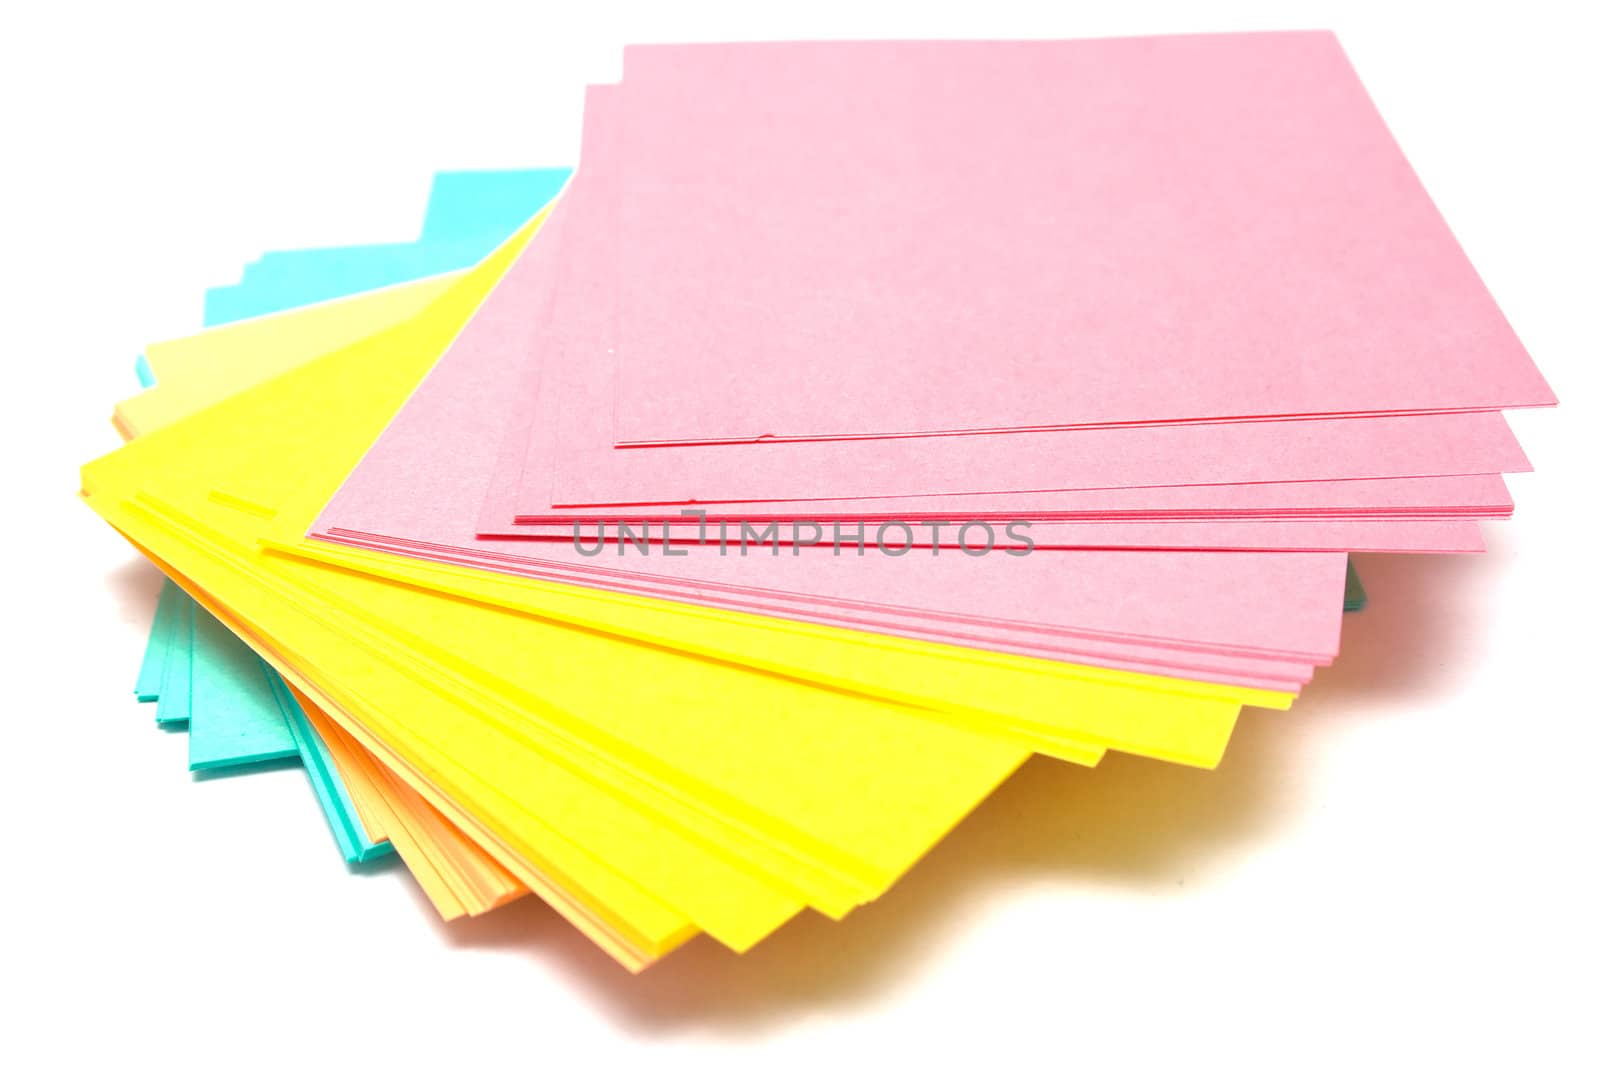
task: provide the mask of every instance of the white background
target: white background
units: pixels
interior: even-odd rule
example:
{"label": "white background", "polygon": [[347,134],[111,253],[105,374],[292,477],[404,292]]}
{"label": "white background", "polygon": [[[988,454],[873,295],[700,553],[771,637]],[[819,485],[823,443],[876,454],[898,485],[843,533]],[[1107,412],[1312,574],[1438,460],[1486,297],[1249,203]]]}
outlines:
{"label": "white background", "polygon": [[[639,1051],[694,1064],[721,1053],[852,1062],[918,1051],[1142,1062],[1456,1061],[1595,1062],[1597,757],[1595,511],[1597,307],[1597,91],[1593,5],[1503,4],[1504,14],[1374,3],[1010,4],[653,6],[633,11],[574,1],[507,12],[458,2],[347,9],[335,3],[236,5],[35,5],[3,15],[3,311],[8,643],[0,1015],[13,1064],[123,1054],[139,1062],[372,1059],[565,1063]],[[197,329],[203,292],[267,249],[414,238],[434,169],[571,163],[584,82],[615,78],[624,41],[851,36],[1064,36],[1325,26],[1334,27],[1409,156],[1564,404],[1512,418],[1540,473],[1514,478],[1517,519],[1492,528],[1486,557],[1363,560],[1372,607],[1346,624],[1345,653],[1290,713],[1247,712],[1222,769],[1206,773],[1113,756],[1094,772],[1036,760],[883,900],[840,924],[804,917],[743,959],[697,942],[639,978],[627,975],[535,901],[446,928],[399,868],[353,875],[342,865],[298,770],[192,781],[182,735],[162,734],[129,694],[158,587],[156,573],[74,499],[77,466],[117,443],[106,420],[144,343]]]}

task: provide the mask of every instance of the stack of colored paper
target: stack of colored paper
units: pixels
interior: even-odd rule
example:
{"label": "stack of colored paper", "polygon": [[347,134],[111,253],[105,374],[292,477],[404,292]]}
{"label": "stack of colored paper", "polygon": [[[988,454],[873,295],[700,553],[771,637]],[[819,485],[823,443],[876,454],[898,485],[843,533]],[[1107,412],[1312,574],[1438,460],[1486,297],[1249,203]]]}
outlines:
{"label": "stack of colored paper", "polygon": [[1361,602],[1346,552],[1480,552],[1478,521],[1511,514],[1503,474],[1530,469],[1500,410],[1555,401],[1424,191],[1329,33],[1286,33],[1057,42],[785,43],[632,47],[621,84],[589,88],[579,168],[549,205],[565,172],[442,176],[419,243],[266,256],[207,302],[216,329],[146,350],[153,387],[117,407],[126,446],[84,468],[86,500],[177,583],[163,596],[139,691],[189,727],[194,768],[301,754],[348,859],[393,847],[444,916],[474,915],[533,891],[627,967],[641,968],[699,931],[743,951],[808,906],[836,918],[878,897],[1031,753],[1092,765],[1110,750],[1208,768],[1219,762],[1241,707],[1283,708],[1337,652],[1342,611]]}

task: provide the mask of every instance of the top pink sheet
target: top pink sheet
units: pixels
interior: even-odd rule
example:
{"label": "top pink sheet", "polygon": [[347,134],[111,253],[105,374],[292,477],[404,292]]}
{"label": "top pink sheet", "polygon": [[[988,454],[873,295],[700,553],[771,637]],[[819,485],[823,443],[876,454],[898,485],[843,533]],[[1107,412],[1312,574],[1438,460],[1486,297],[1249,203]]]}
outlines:
{"label": "top pink sheet", "polygon": [[625,53],[619,206],[617,443],[646,444],[902,436],[1351,413],[1464,411],[1554,403],[1554,399],[1392,139],[1331,33],[1298,32],[1057,42],[902,42],[644,46]]}

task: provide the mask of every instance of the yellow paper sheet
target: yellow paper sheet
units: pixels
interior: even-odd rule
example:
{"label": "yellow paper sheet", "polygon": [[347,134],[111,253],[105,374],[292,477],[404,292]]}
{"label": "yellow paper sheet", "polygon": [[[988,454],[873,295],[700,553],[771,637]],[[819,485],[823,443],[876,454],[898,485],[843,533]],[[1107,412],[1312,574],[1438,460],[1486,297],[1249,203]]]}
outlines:
{"label": "yellow paper sheet", "polygon": [[[506,261],[475,271],[423,315],[166,428],[84,471],[91,502],[130,536],[214,593],[365,747],[529,885],[547,875],[648,956],[696,925],[741,948],[808,903],[834,913],[876,895],[1028,752],[946,710],[890,703],[675,651],[671,640],[654,645],[509,611],[256,549],[255,539],[305,527],[312,516],[263,504],[302,483],[326,496],[405,394],[403,375],[383,386],[381,368],[408,361],[413,386]],[[1214,706],[1236,713],[1235,691],[1120,675],[1026,661],[929,646],[973,675],[1006,678],[998,662],[1017,660],[999,694],[1053,687],[1059,706],[1098,699],[1103,707],[1153,694],[1198,716]],[[826,651],[826,628],[791,623],[761,636]],[[211,486],[248,484],[255,514],[212,500]],[[331,402],[345,418],[330,426],[291,417],[314,400]],[[704,609],[672,614],[675,633],[715,647],[686,620],[733,615]],[[888,651],[921,644],[882,639]]]}

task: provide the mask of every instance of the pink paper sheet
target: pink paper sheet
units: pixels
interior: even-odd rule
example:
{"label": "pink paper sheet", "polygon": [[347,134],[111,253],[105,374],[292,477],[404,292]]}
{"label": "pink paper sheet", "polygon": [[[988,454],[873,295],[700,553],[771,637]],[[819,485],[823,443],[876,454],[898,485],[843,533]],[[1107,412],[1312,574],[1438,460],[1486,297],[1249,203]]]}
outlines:
{"label": "pink paper sheet", "polygon": [[[936,496],[954,512],[982,508],[985,498],[976,494],[1221,484],[1211,505],[1249,510],[1254,498],[1246,483],[1479,475],[1530,469],[1501,414],[1484,413],[1183,425],[913,439],[808,442],[738,447],[613,449],[606,440],[617,384],[603,357],[611,345],[616,294],[611,280],[616,238],[607,190],[601,189],[602,204],[563,232],[572,234],[567,253],[551,250],[547,273],[519,273],[502,283],[524,293],[528,309],[553,315],[523,383],[505,462],[522,470],[509,492],[498,482],[485,510],[485,529],[561,516],[561,505],[588,510],[633,505]],[[553,303],[545,286],[558,274],[566,297]],[[587,158],[583,167],[593,179],[598,164]],[[597,111],[595,122],[609,125],[608,112]]]}
{"label": "pink paper sheet", "polygon": [[621,95],[616,442],[644,443],[871,437],[1332,414],[1488,410],[1556,401],[1393,140],[1331,33],[1299,32],[1050,42],[828,42],[630,47]]}
{"label": "pink paper sheet", "polygon": [[953,522],[893,516],[880,521],[738,520],[691,519],[662,523],[640,520],[519,526],[515,536],[478,533],[486,541],[530,540],[547,543],[573,540],[663,544],[738,543],[742,534],[748,550],[769,551],[767,545],[833,546],[884,545],[893,550],[906,547],[933,552],[956,552],[965,546],[975,553],[988,547],[1030,544],[1035,550],[1146,549],[1230,551],[1301,551],[1391,553],[1457,553],[1482,551],[1485,545],[1476,523],[1438,520],[1332,521],[1300,520],[1240,521],[1070,522],[1036,521]]}
{"label": "pink paper sheet", "polygon": [[[1050,506],[1076,508],[1087,515],[1124,520],[1141,516],[1125,509],[1143,506],[1160,522],[1074,522],[1034,521],[1026,535],[1040,548],[1105,548],[1455,552],[1482,550],[1481,535],[1469,522],[1402,522],[1308,521],[1342,508],[1357,518],[1375,512],[1401,518],[1509,515],[1511,502],[1501,478],[1491,475],[1461,477],[1067,492],[951,497],[929,497],[850,502],[830,513],[803,503],[776,506],[768,502],[713,507],[707,524],[715,529],[717,516],[799,516],[804,518],[906,520],[912,525],[900,529],[917,545],[931,545],[940,534],[918,520],[949,518],[952,512],[929,509],[976,500],[980,506],[955,513],[965,517],[1035,518],[1037,509]],[[514,429],[506,435],[477,528],[479,535],[497,538],[552,537],[552,528],[569,532],[585,512],[558,512],[506,522],[523,471],[538,467],[540,456],[581,431],[581,422],[561,417],[577,412],[562,391],[542,395],[547,423],[534,423],[514,414]],[[1299,522],[1165,522],[1197,511],[1247,503],[1265,515]],[[525,277],[563,277],[571,309],[594,306],[570,285],[586,283],[582,272],[554,246],[551,265]],[[518,396],[538,395],[545,369],[552,366],[536,354],[545,344],[535,341]],[[779,528],[779,538],[808,538],[822,544],[833,544],[832,523],[802,532],[791,523]],[[680,509],[639,506],[604,510],[609,514],[681,519]],[[515,274],[503,283],[536,307],[548,303],[521,285],[524,275]],[[629,530],[660,541],[664,528],[641,528],[637,522]],[[959,531],[951,528],[940,542],[952,547]],[[539,425],[561,425],[559,432],[539,434]],[[553,328],[569,319],[563,311],[548,322]],[[679,540],[696,534],[678,532]]]}
{"label": "pink paper sheet", "polygon": [[[707,511],[710,518],[910,519],[1035,517],[1044,521],[1162,520],[1373,519],[1505,518],[1510,516],[1514,504],[1503,479],[1496,474],[1452,477],[1263,483],[1243,485],[1052,491],[797,502],[758,501],[717,505]],[[614,505],[599,511],[572,509],[524,519],[524,525],[567,524],[576,519],[676,519],[681,509],[653,505]],[[481,533],[517,533],[503,522],[488,522]]]}
{"label": "pink paper sheet", "polygon": [[[1345,564],[1343,553],[1038,552],[1028,556],[835,556],[831,550],[804,550],[798,555],[719,556],[715,550],[690,550],[688,558],[631,555],[607,561],[606,570],[658,590],[661,597],[694,602],[729,591],[750,599],[752,611],[789,617],[800,611],[850,620],[896,618],[906,627],[952,633],[951,641],[994,649],[1037,636],[1112,644],[1133,660],[1177,664],[1187,655],[1236,655],[1254,664],[1280,658],[1294,671],[1330,659],[1337,651]],[[384,543],[400,555],[482,557],[472,521],[493,473],[497,442],[518,401],[514,388],[532,344],[529,278],[549,270],[552,243],[540,236],[491,296],[341,488],[313,526],[312,536],[351,543]],[[573,583],[607,589],[606,576],[586,574],[572,545],[524,544],[503,555],[494,568],[567,573]],[[562,205],[558,233],[594,206],[585,190],[604,181],[590,122],[583,171]],[[569,276],[562,274],[554,307],[567,306]],[[591,93],[591,106],[605,100],[604,90]],[[1174,664],[1164,672],[1195,677]]]}

